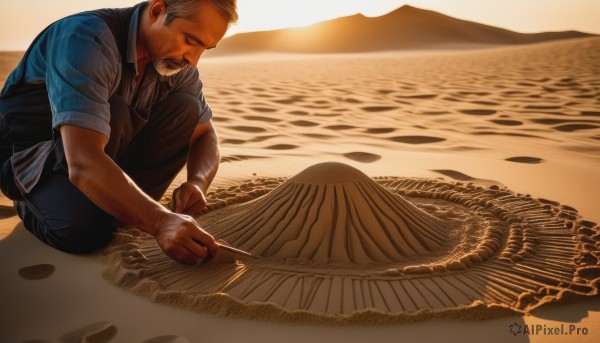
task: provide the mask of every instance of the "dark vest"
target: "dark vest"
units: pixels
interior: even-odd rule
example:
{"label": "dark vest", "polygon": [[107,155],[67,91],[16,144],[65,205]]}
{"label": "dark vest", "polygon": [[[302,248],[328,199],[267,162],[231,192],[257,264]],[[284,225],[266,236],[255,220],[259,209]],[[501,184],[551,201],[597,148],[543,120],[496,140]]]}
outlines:
{"label": "dark vest", "polygon": [[124,98],[127,97],[122,93],[127,91],[132,80],[132,72],[134,66],[126,62],[129,30],[132,16],[136,9],[139,7],[141,12],[147,4],[145,1],[135,6],[129,8],[117,9],[101,9],[87,12],[100,17],[106,22],[112,33],[121,55],[122,69],[121,83],[116,92]]}

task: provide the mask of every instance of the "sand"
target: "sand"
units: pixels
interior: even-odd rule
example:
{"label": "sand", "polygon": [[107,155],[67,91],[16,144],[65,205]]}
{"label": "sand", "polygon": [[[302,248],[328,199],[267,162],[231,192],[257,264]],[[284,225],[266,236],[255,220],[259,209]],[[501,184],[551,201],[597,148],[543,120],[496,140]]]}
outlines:
{"label": "sand", "polygon": [[[598,207],[600,156],[598,146],[600,122],[599,75],[600,40],[592,38],[474,51],[388,53],[341,55],[278,55],[208,59],[200,65],[208,99],[214,111],[222,146],[223,163],[209,195],[214,201],[210,209],[215,213],[265,194],[308,167],[321,162],[336,161],[354,166],[381,184],[394,178],[418,178],[453,185],[458,181],[487,189],[493,185],[525,201],[550,200],[543,206],[578,210],[574,221],[600,222]],[[600,304],[596,296],[535,308],[529,316],[512,315],[475,322],[439,318],[408,324],[380,326],[348,325],[343,327],[224,318],[156,303],[110,284],[102,276],[108,265],[99,253],[85,256],[71,256],[53,250],[36,241],[10,213],[0,224],[5,237],[0,243],[0,266],[3,279],[0,294],[5,314],[0,322],[3,341],[58,340],[71,332],[98,337],[112,337],[113,341],[198,341],[208,339],[244,339],[251,342],[270,340],[359,342],[367,339],[394,340],[468,340],[597,341]],[[585,326],[590,334],[577,336],[510,335],[509,325]],[[55,265],[54,274],[40,280],[26,280],[19,275],[19,269],[40,264]],[[436,212],[440,205],[421,203],[420,210]],[[174,181],[173,188],[186,177],[184,172]],[[566,251],[576,253],[584,251],[571,245]],[[543,303],[558,296],[549,292],[550,299],[539,298]],[[563,287],[559,279],[553,286]]]}

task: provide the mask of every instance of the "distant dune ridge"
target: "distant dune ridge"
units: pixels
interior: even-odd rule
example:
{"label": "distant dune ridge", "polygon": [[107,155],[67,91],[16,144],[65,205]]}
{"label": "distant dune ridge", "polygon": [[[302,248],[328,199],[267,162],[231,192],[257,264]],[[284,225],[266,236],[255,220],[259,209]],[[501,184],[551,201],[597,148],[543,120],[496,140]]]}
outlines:
{"label": "distant dune ridge", "polygon": [[392,12],[382,16],[370,18],[359,14],[318,23],[307,27],[238,34],[223,40],[218,47],[205,56],[216,56],[247,53],[266,52],[315,53],[367,52],[406,49],[416,49],[473,45],[497,45],[533,43],[559,39],[585,37],[593,35],[576,31],[552,32],[525,34],[478,23],[458,19],[436,12],[405,5]]}

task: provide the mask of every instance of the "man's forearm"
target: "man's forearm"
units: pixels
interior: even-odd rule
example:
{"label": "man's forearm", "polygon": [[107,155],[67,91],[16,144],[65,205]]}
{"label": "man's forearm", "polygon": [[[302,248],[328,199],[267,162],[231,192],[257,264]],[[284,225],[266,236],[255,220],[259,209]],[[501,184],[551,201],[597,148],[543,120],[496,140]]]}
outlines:
{"label": "man's forearm", "polygon": [[188,153],[188,161],[187,165],[188,181],[200,187],[203,192],[206,193],[217,172],[220,161],[220,154],[218,141],[218,137],[215,131],[209,131],[199,137],[190,146]]}
{"label": "man's forearm", "polygon": [[93,202],[102,209],[123,222],[134,225],[140,229],[154,236],[159,246],[171,259],[184,263],[193,263],[210,253],[214,254],[218,247],[213,237],[205,231],[189,216],[173,213],[145,194],[104,151],[108,138],[102,134],[91,130],[70,125],[61,125],[60,130],[68,166],[69,178],[73,184],[77,187]]}
{"label": "man's forearm", "polygon": [[80,166],[76,165],[70,166],[69,174],[72,182],[89,198],[98,206],[114,217],[126,223],[133,225],[154,236],[163,216],[169,211],[144,193],[108,156],[102,155],[97,158],[87,160],[85,165]]}

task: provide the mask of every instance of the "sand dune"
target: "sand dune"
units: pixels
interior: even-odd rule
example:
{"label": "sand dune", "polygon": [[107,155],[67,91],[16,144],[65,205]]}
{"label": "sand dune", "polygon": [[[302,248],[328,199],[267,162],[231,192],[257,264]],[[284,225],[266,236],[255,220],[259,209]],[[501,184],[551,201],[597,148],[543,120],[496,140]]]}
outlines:
{"label": "sand dune", "polygon": [[[237,34],[222,41],[218,49],[207,53],[206,56],[220,56],[232,54],[267,52],[319,53],[366,52],[389,50],[476,46],[481,45],[499,45],[532,43],[560,39],[574,38],[591,36],[585,33],[574,31],[525,34],[478,23],[457,19],[432,11],[405,5],[390,13],[379,17],[371,18],[359,14],[328,21],[301,28],[284,29],[272,31]],[[428,96],[424,94],[418,97]]]}
{"label": "sand dune", "polygon": [[[320,153],[330,158],[341,156],[348,161],[365,162],[358,156],[367,156],[384,164],[392,163],[384,157],[391,151],[426,151],[444,153],[449,151],[479,157],[502,154],[501,159],[512,163],[548,160],[544,155],[556,155],[569,160],[578,156],[587,160],[598,160],[598,128],[600,121],[596,59],[600,53],[599,39],[588,38],[480,51],[476,53],[456,52],[443,55],[433,54],[414,55],[395,53],[316,56],[312,55],[296,55],[273,57],[264,61],[251,59],[207,60],[201,68],[209,101],[216,109],[215,122],[221,134],[225,161],[244,155],[271,157],[283,157]],[[449,169],[471,175],[470,171],[444,167],[435,169]],[[262,158],[259,163],[269,163]]]}

